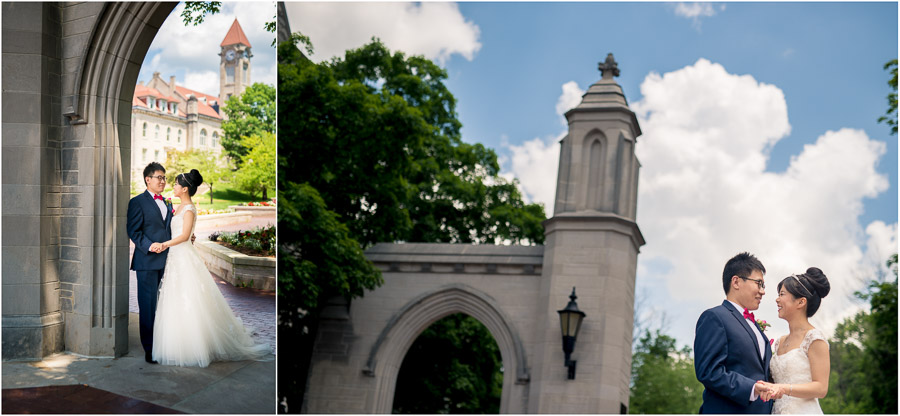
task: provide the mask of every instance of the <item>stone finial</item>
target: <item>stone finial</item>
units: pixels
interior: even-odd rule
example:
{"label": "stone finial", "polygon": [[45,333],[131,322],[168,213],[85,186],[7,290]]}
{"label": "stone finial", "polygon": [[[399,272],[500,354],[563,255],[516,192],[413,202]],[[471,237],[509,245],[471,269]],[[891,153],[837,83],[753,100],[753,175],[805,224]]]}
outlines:
{"label": "stone finial", "polygon": [[605,61],[598,64],[598,69],[601,71],[602,79],[611,79],[615,76],[619,76],[620,72],[617,66],[617,63],[614,58],[612,53],[609,53],[606,58]]}

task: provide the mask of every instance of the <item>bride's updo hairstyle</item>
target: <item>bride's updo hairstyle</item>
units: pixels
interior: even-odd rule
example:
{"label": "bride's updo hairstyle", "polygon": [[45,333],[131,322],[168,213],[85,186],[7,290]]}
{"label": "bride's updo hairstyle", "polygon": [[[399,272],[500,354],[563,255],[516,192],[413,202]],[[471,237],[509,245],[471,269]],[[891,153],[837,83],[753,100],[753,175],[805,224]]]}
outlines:
{"label": "bride's updo hairstyle", "polygon": [[783,287],[796,298],[807,298],[807,317],[813,316],[818,309],[821,303],[821,299],[828,295],[830,291],[830,285],[828,280],[824,273],[818,268],[810,266],[804,274],[790,276],[782,280],[778,285],[778,292]]}
{"label": "bride's updo hairstyle", "polygon": [[201,174],[196,169],[192,169],[189,173],[183,173],[176,176],[175,181],[183,187],[187,188],[190,196],[194,196],[199,186],[203,181]]}

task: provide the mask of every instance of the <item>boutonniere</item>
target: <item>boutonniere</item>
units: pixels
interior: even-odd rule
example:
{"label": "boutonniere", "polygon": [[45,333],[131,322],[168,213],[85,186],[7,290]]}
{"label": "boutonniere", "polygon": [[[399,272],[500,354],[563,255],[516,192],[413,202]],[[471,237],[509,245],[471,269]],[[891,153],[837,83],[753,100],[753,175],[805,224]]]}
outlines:
{"label": "boutonniere", "polygon": [[757,326],[758,325],[762,332],[766,332],[764,331],[772,324],[767,323],[765,320],[759,319],[757,321],[756,319]]}
{"label": "boutonniere", "polygon": [[174,215],[175,210],[172,202],[171,197],[170,197],[166,199],[166,204],[171,210]]}

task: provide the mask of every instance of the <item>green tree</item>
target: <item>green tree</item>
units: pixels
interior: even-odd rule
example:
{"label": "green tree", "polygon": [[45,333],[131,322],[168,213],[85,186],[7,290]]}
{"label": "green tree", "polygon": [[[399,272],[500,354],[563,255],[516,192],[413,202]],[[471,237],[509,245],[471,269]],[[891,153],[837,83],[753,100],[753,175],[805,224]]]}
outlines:
{"label": "green tree", "polygon": [[275,188],[276,170],[276,138],[273,133],[262,131],[259,135],[245,136],[240,143],[244,148],[249,149],[247,154],[241,158],[241,168],[234,173],[235,180],[242,189],[253,195],[261,191],[263,200],[268,200],[268,190]]}
{"label": "green tree", "polygon": [[675,343],[675,339],[656,330],[654,334],[647,330],[640,340],[632,359],[632,381],[629,413],[642,414],[685,414],[698,413],[702,402],[703,385],[696,379],[690,347],[685,346],[679,351]]}
{"label": "green tree", "polygon": [[391,53],[380,41],[374,39],[370,44],[346,52],[345,58],[319,64],[308,61],[292,43],[283,43],[279,50],[279,105],[292,110],[279,113],[279,155],[290,161],[284,177],[308,183],[320,192],[328,207],[342,216],[353,234],[365,246],[381,241],[452,242],[494,243],[500,241],[542,243],[543,239],[542,221],[546,218],[542,205],[524,203],[516,182],[509,182],[500,176],[496,153],[480,144],[463,143],[455,110],[455,99],[444,84],[447,72],[421,56],[406,57],[402,52]]}
{"label": "green tree", "polygon": [[877,121],[884,122],[890,126],[892,134],[896,135],[898,131],[897,118],[898,98],[897,94],[898,84],[898,59],[894,59],[884,64],[884,69],[888,71],[893,77],[888,81],[888,85],[892,88],[893,92],[889,93],[887,97],[888,103],[888,109],[885,115],[880,117]]}
{"label": "green tree", "polygon": [[406,355],[399,371],[392,414],[428,414],[499,413],[503,377],[501,356],[497,345],[487,328],[477,320],[465,314],[454,314],[435,322],[416,338]]}
{"label": "green tree", "polygon": [[232,96],[227,100],[223,109],[229,119],[222,123],[224,133],[221,143],[227,154],[241,167],[243,157],[247,155],[252,149],[245,144],[243,138],[251,136],[261,136],[264,132],[275,134],[276,110],[276,87],[261,83],[254,83],[239,96]]}
{"label": "green tree", "polygon": [[897,254],[886,262],[894,275],[892,280],[875,279],[870,282],[865,291],[857,292],[857,297],[870,302],[870,310],[857,313],[854,317],[846,319],[838,325],[830,344],[831,371],[828,396],[820,401],[824,412],[831,413],[879,413],[896,414],[898,409],[897,400],[898,379],[897,374],[897,322],[898,318],[897,299],[898,294],[897,271]]}
{"label": "green tree", "polygon": [[365,290],[371,290],[383,283],[380,271],[365,259],[360,245],[351,235],[347,227],[341,223],[338,215],[328,209],[317,191],[308,185],[281,180],[278,184],[283,196],[278,205],[279,254],[278,259],[278,350],[291,352],[278,360],[279,372],[284,375],[278,378],[280,412],[299,412],[318,323],[317,315],[326,299],[337,296],[348,299],[361,296]]}
{"label": "green tree", "polygon": [[[279,377],[280,411],[300,411],[312,345],[318,325],[318,314],[326,299],[342,296],[348,300],[363,294],[347,287],[375,288],[354,280],[368,278],[371,265],[363,256],[362,249],[380,241],[452,242],[543,242],[543,206],[524,203],[515,183],[500,178],[496,154],[482,145],[465,143],[461,140],[454,99],[443,83],[447,73],[427,59],[389,52],[377,39],[362,48],[348,51],[345,58],[317,64],[305,57],[296,46],[297,41],[312,50],[307,38],[295,33],[290,41],[279,44],[278,116],[279,242],[284,247],[306,247],[320,243],[315,240],[322,231],[299,230],[303,213],[285,211],[285,203],[295,204],[314,191],[321,196],[322,209],[333,214],[334,223],[322,230],[345,226],[347,238],[360,249],[346,255],[359,257],[327,267],[331,260],[305,252],[282,252],[278,259],[286,261],[279,269],[279,331],[292,331],[288,350],[300,352],[280,359],[280,363],[292,377]],[[301,261],[318,271],[317,278],[298,283]],[[327,283],[345,277],[346,286],[337,288]],[[281,290],[291,280],[293,290]],[[284,311],[280,305],[292,305]]]}
{"label": "green tree", "polygon": [[222,180],[231,176],[231,170],[228,165],[228,161],[216,153],[208,150],[193,149],[184,151],[171,151],[167,153],[167,159],[166,164],[167,170],[166,174],[168,183],[173,184],[177,174],[189,172],[192,169],[197,169],[203,177],[204,182],[209,186],[210,205],[214,203],[212,193],[215,184],[223,182]]}

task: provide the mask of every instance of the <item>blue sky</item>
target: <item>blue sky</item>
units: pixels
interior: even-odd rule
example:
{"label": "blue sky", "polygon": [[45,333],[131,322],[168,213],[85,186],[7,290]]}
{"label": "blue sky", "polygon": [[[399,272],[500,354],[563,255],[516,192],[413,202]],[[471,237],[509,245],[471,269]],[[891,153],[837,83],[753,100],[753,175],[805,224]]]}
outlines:
{"label": "blue sky", "polygon": [[178,4],[160,28],[150,47],[142,65],[138,80],[148,82],[155,71],[160,72],[162,79],[168,82],[170,76],[176,76],[176,84],[215,96],[219,95],[219,83],[220,45],[236,17],[251,45],[252,56],[251,83],[260,82],[275,86],[276,80],[275,48],[271,44],[275,34],[264,31],[264,23],[272,20],[275,13],[275,2],[223,2],[220,13],[207,16],[202,24],[195,26],[185,26],[181,16],[184,6],[183,2]]}
{"label": "blue sky", "polygon": [[[287,10],[292,30],[309,35],[316,49],[315,60],[327,59],[378,35],[389,48],[432,58],[448,70],[447,85],[456,98],[464,140],[482,143],[498,151],[505,176],[518,179],[530,200],[547,203],[549,216],[558,160],[558,140],[567,131],[561,114],[579,102],[581,93],[600,78],[596,64],[612,51],[622,72],[618,80],[644,131],[635,149],[642,164],[637,221],[647,241],[639,257],[637,290],[644,314],[683,344],[692,344],[694,323],[702,310],[722,302],[720,270],[730,255],[749,249],[768,266],[767,280],[772,286],[789,274],[803,272],[808,266],[820,266],[832,281],[833,290],[812,322],[830,334],[837,322],[864,306],[851,298],[865,278],[887,272],[880,264],[897,249],[897,137],[876,120],[886,110],[887,78],[884,63],[898,56],[898,3],[465,3],[288,3]],[[778,320],[771,289],[757,315],[774,323],[772,334],[786,334],[787,326]]]}

